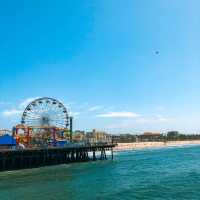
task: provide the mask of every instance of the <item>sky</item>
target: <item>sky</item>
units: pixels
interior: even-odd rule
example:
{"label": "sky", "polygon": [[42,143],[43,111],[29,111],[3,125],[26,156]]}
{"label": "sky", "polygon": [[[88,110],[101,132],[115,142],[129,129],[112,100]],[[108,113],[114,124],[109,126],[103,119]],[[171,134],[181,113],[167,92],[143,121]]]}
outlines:
{"label": "sky", "polygon": [[200,133],[200,42],[199,38],[200,32],[200,14],[199,10],[200,4],[199,0],[139,0],[84,0],[48,0],[21,1],[8,0],[1,2],[0,11],[0,128],[11,128],[20,121],[23,110],[30,101],[39,97],[53,97],[63,102],[74,119],[74,129],[89,130],[94,128],[112,133],[138,133],[146,131],[165,132],[171,130],[177,130],[186,133]]}

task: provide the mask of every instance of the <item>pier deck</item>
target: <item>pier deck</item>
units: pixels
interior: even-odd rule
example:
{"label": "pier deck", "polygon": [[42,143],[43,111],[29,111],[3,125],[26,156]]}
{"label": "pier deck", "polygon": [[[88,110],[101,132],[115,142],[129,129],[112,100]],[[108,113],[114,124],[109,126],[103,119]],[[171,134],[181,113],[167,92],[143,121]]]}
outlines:
{"label": "pier deck", "polygon": [[[94,161],[98,159],[103,160],[107,159],[106,151],[111,151],[111,159],[113,159],[113,149],[115,146],[115,144],[106,144],[102,145],[96,145],[76,146],[62,147],[40,148],[35,149],[13,150],[0,150],[0,171],[16,170],[21,169],[33,168],[45,166],[63,164],[77,162],[84,162],[93,160]],[[97,156],[97,152],[101,152],[99,156]],[[92,156],[89,155],[90,152]]]}

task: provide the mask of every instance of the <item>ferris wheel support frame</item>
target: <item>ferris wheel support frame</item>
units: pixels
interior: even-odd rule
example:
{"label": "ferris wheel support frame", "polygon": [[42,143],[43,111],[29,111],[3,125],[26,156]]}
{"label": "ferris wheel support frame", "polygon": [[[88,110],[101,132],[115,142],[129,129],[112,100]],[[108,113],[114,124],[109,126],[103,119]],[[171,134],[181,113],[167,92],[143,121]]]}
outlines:
{"label": "ferris wheel support frame", "polygon": [[69,122],[70,120],[69,124],[70,122],[70,142],[72,142],[72,138],[73,130],[73,117],[69,117]]}

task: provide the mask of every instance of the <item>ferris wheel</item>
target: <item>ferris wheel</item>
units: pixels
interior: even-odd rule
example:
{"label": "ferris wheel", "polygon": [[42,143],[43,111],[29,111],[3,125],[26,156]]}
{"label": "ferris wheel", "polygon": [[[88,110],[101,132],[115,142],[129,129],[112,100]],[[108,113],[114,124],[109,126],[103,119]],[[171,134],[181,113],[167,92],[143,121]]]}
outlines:
{"label": "ferris wheel", "polygon": [[26,107],[23,113],[21,121],[22,124],[33,127],[51,127],[66,128],[69,124],[69,118],[67,110],[63,104],[57,100],[52,98],[44,97],[45,98],[40,98],[33,101]]}

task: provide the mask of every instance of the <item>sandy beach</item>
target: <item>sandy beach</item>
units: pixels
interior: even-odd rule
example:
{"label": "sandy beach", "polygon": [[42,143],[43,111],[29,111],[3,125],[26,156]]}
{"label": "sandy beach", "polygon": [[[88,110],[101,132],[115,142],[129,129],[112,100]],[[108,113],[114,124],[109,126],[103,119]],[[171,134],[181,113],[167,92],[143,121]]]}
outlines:
{"label": "sandy beach", "polygon": [[134,150],[139,149],[152,148],[169,147],[177,146],[192,145],[200,145],[200,140],[192,140],[190,141],[169,141],[165,143],[163,142],[143,142],[127,143],[118,143],[118,146],[115,147],[114,151],[119,151]]}

